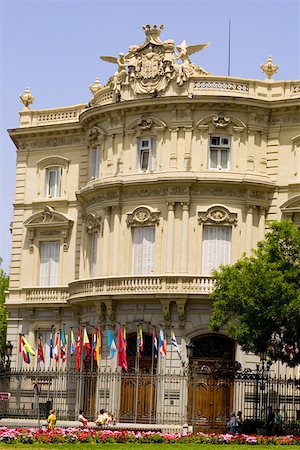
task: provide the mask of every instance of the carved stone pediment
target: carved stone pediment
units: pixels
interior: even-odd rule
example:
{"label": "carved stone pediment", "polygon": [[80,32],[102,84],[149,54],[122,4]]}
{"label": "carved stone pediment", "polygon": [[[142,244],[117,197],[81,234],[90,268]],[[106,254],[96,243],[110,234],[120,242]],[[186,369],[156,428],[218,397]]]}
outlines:
{"label": "carved stone pediment", "polygon": [[237,223],[237,215],[236,213],[232,213],[226,208],[222,206],[213,206],[206,211],[204,212],[198,212],[198,220],[199,224],[221,224],[236,225]]}
{"label": "carved stone pediment", "polygon": [[158,117],[145,114],[144,114],[139,118],[135,119],[131,122],[127,126],[125,131],[128,133],[135,133],[138,135],[140,135],[144,133],[148,133],[151,131],[153,132],[162,131],[167,128],[167,124],[159,118]]}
{"label": "carved stone pediment", "polygon": [[126,222],[128,227],[147,226],[159,225],[159,219],[160,211],[157,210],[147,206],[140,206],[133,211],[127,214],[127,218]]}
{"label": "carved stone pediment", "polygon": [[86,230],[87,234],[93,234],[99,232],[99,231],[102,232],[102,219],[101,217],[97,217],[93,214],[88,214],[86,217],[85,224],[86,222]]}
{"label": "carved stone pediment", "polygon": [[211,114],[203,118],[196,123],[197,128],[201,130],[209,130],[214,131],[215,128],[220,129],[220,130],[225,129],[228,125],[232,125],[234,131],[240,132],[243,131],[246,127],[245,123],[238,118],[230,115],[223,112],[219,112],[218,114]]}
{"label": "carved stone pediment", "polygon": [[98,146],[102,144],[106,136],[106,135],[105,131],[100,127],[98,126],[94,126],[86,132],[86,141],[89,148],[93,148]]}
{"label": "carved stone pediment", "polygon": [[65,251],[68,249],[68,241],[70,232],[73,225],[73,220],[70,219],[64,214],[54,210],[52,207],[46,205],[43,210],[34,214],[25,221],[24,226],[29,230],[30,248],[31,253],[34,248],[34,240],[37,234],[39,238],[46,238],[51,236],[62,237],[64,242],[63,247]]}
{"label": "carved stone pediment", "polygon": [[284,219],[291,219],[294,223],[296,226],[300,227],[300,196],[299,194],[295,196],[294,196],[285,202],[280,208],[282,212],[282,215]]}

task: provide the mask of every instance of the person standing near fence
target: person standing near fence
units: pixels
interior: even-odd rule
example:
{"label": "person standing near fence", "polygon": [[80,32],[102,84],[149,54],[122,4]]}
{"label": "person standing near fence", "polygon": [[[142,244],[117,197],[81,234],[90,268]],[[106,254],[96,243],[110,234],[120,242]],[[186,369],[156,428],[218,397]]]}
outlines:
{"label": "person standing near fence", "polygon": [[266,427],[267,435],[270,436],[273,434],[274,425],[275,421],[275,414],[273,410],[272,411],[272,406],[268,406],[267,411]]}
{"label": "person standing near fence", "polygon": [[275,411],[275,435],[279,436],[282,432],[282,415],[279,408],[278,407]]}
{"label": "person standing near fence", "polygon": [[47,419],[48,427],[49,430],[51,430],[55,427],[56,423],[56,417],[55,413],[53,409],[52,408],[49,412],[49,415]]}

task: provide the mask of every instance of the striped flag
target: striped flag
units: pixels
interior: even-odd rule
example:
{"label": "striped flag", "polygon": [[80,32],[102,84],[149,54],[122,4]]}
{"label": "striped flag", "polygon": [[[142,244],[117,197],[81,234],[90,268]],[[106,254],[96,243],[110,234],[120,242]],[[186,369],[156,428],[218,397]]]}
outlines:
{"label": "striped flag", "polygon": [[158,343],[157,338],[156,327],[153,327],[153,349],[154,357],[157,358],[158,356]]}
{"label": "striped flag", "polygon": [[127,349],[127,336],[126,327],[124,325],[123,331],[123,335],[124,345],[125,353]]}
{"label": "striped flag", "polygon": [[60,356],[63,362],[67,361],[66,360],[66,340],[65,331],[63,328],[60,332]]}
{"label": "striped flag", "polygon": [[162,329],[160,329],[159,338],[159,351],[163,360],[166,356],[166,344],[164,338],[164,334]]}
{"label": "striped flag", "polygon": [[35,352],[30,344],[27,340],[24,335],[22,335],[24,347],[27,353],[28,353],[33,356],[35,356]]}
{"label": "striped flag", "polygon": [[108,342],[109,352],[110,350],[109,358],[111,359],[113,358],[115,354],[117,349],[116,346],[113,336],[112,332],[108,327]]}
{"label": "striped flag", "polygon": [[77,345],[75,339],[73,330],[71,327],[70,332],[70,356],[73,356],[75,352],[76,346]]}
{"label": "striped flag", "polygon": [[138,328],[137,335],[137,353],[139,358],[140,358],[142,353],[144,349],[143,342],[143,334],[142,327],[141,324]]}
{"label": "striped flag", "polygon": [[23,358],[24,362],[28,364],[30,363],[30,357],[29,353],[25,350],[25,348],[23,340],[23,335],[20,335],[19,344],[19,353],[21,353]]}
{"label": "striped flag", "polygon": [[39,338],[38,347],[38,355],[39,361],[43,362],[44,363],[45,361],[43,347],[42,337],[40,334]]}
{"label": "striped flag", "polygon": [[96,341],[95,353],[94,358],[97,364],[97,368],[98,367],[100,366],[101,348],[101,336],[100,325],[98,324],[97,334]]}
{"label": "striped flag", "polygon": [[173,331],[171,332],[172,346],[175,350],[176,350],[181,361],[182,363],[182,358],[181,353],[179,347],[177,343],[176,337]]}
{"label": "striped flag", "polygon": [[83,341],[83,345],[85,348],[85,354],[86,358],[90,358],[91,356],[91,346],[87,332],[86,328],[84,326]]}
{"label": "striped flag", "polygon": [[55,361],[58,363],[59,359],[59,333],[58,331],[55,335],[55,343],[53,352]]}

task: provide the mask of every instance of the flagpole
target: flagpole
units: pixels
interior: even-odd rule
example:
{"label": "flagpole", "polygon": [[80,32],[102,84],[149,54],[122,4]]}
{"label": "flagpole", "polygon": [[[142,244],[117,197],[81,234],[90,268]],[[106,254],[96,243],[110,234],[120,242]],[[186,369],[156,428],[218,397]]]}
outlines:
{"label": "flagpole", "polygon": [[154,328],[153,326],[152,339],[152,343],[151,362],[151,378],[150,397],[150,425],[152,422],[152,410],[153,404],[152,406],[153,401],[152,396],[153,398],[153,381],[154,363]]}
{"label": "flagpole", "polygon": [[138,392],[139,374],[139,363],[138,346],[137,347],[138,339],[138,330],[139,325],[137,325],[137,332],[136,351],[136,386],[135,405],[135,424],[137,420],[138,397]]}

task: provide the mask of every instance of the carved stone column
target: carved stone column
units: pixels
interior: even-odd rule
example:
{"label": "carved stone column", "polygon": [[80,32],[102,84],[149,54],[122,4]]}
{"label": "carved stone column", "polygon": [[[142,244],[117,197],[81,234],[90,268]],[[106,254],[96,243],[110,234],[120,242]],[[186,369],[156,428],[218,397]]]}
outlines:
{"label": "carved stone column", "polygon": [[175,203],[168,203],[168,213],[167,234],[167,239],[166,260],[166,272],[169,273],[173,272],[173,266],[174,244],[174,221],[175,223],[174,207]]}
{"label": "carved stone column", "polygon": [[266,210],[265,208],[261,206],[259,210],[259,216],[258,233],[258,237],[259,241],[263,240],[265,237],[265,222]]}
{"label": "carved stone column", "polygon": [[102,271],[103,275],[108,275],[109,266],[108,261],[109,263],[109,255],[110,233],[110,220],[111,208],[109,207],[105,207],[103,208],[104,214],[103,235],[103,250],[102,267]]}
{"label": "carved stone column", "polygon": [[248,205],[247,207],[246,224],[245,242],[245,246],[246,254],[249,255],[253,247],[252,240],[253,217],[254,208],[256,208],[252,205]]}
{"label": "carved stone column", "polygon": [[181,243],[181,253],[180,272],[185,273],[189,272],[188,271],[188,232],[189,226],[188,228],[189,222],[189,203],[182,203],[182,222]]}
{"label": "carved stone column", "polygon": [[118,264],[120,256],[119,250],[120,234],[120,207],[118,206],[114,206],[112,210],[113,212],[113,224],[112,255],[112,275],[117,275],[118,273]]}

